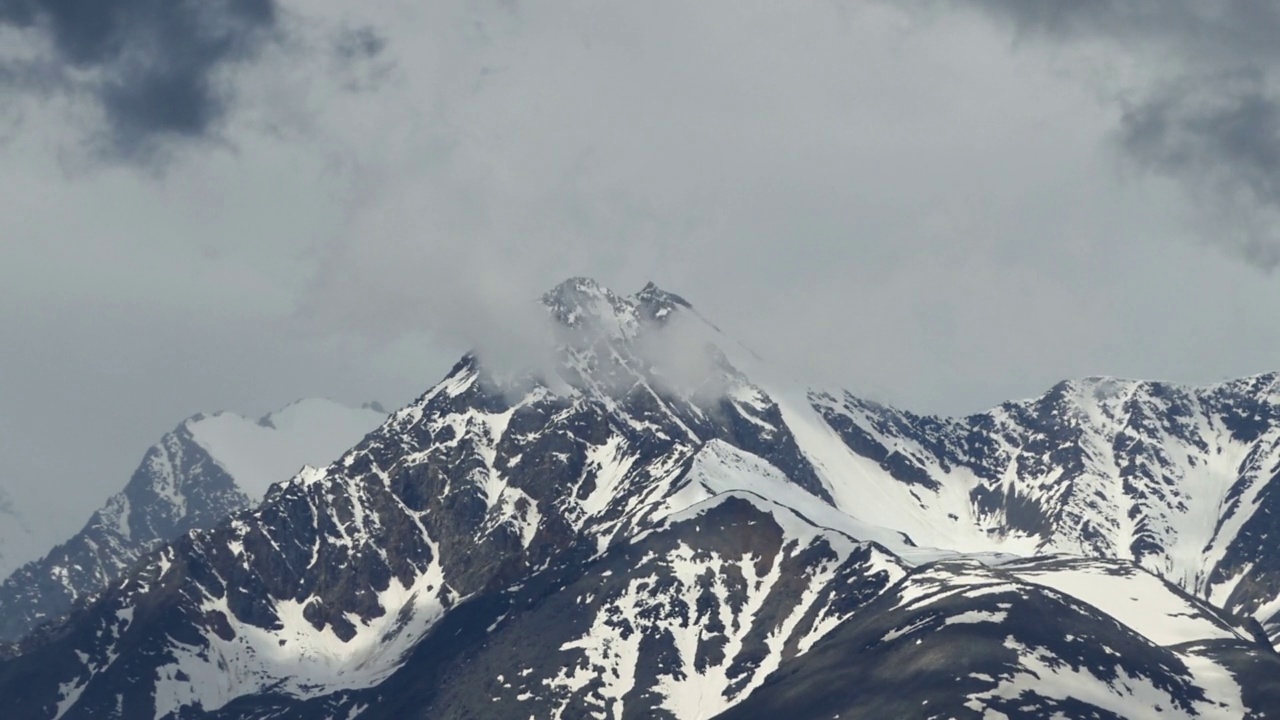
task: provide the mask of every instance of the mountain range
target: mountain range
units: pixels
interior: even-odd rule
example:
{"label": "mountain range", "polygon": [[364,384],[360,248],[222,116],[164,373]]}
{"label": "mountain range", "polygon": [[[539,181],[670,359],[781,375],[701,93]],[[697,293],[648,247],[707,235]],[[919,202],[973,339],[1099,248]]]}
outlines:
{"label": "mountain range", "polygon": [[[1280,391],[1274,374],[1203,387],[1097,378],[1060,383],[1041,396],[961,419],[921,416],[858,398],[842,390],[776,383],[758,358],[724,335],[682,298],[652,285],[623,297],[588,279],[574,278],[545,294],[547,352],[524,363],[468,353],[436,384],[324,466],[266,471],[248,485],[266,490],[260,502],[227,503],[222,519],[169,520],[60,621],[30,631],[0,664],[0,709],[20,718],[777,718],[1259,718],[1280,715],[1280,566],[1271,538],[1280,488]],[[210,498],[235,462],[227,456],[185,473]]]}

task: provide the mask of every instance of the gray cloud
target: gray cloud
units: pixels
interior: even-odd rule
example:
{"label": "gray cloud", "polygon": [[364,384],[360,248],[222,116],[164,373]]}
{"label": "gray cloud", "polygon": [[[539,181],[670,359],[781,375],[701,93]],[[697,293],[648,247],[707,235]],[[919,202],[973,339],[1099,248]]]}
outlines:
{"label": "gray cloud", "polygon": [[1210,237],[1234,248],[1249,262],[1269,270],[1280,264],[1280,230],[1275,229],[1280,216],[1280,96],[1268,91],[1265,78],[1254,72],[1182,80],[1155,92],[1125,111],[1121,119],[1120,143],[1130,158],[1146,169],[1181,180],[1214,215]]}
{"label": "gray cloud", "polygon": [[389,57],[388,48],[389,41],[377,28],[365,25],[340,28],[333,36],[330,67],[332,73],[345,91],[355,93],[371,92],[387,79],[394,67],[394,60]]}
{"label": "gray cloud", "polygon": [[276,0],[0,0],[0,24],[40,37],[48,51],[43,57],[14,59],[0,65],[0,76],[21,79],[27,88],[88,94],[101,112],[106,127],[96,134],[105,152],[132,159],[148,157],[170,139],[202,139],[215,129],[228,110],[229,96],[217,73],[228,64],[252,55],[277,26]]}
{"label": "gray cloud", "polygon": [[[1201,382],[1274,368],[1280,349],[1280,282],[1192,239],[1211,236],[1266,263],[1267,165],[1257,163],[1271,81],[1265,19],[1242,24],[1233,40],[1188,32],[1197,4],[1095,4],[1092,13],[1046,2],[1045,18],[1014,18],[1013,4],[921,17],[910,3],[742,3],[730,0],[573,3],[280,0],[273,18],[252,26],[258,44],[229,49],[204,75],[217,111],[202,131],[155,130],[156,121],[129,124],[143,148],[214,136],[236,152],[177,152],[161,174],[113,164],[91,173],[64,173],[59,151],[81,137],[85,97],[100,103],[125,63],[122,53],[75,65],[56,47],[50,19],[0,23],[0,62],[52,94],[51,102],[0,102],[26,113],[20,131],[0,147],[0,243],[0,468],[17,506],[42,497],[42,519],[64,514],[71,528],[122,482],[148,445],[186,414],[223,408],[258,414],[307,394],[399,404],[433,384],[469,345],[519,358],[542,351],[534,298],[570,275],[589,275],[626,294],[651,280],[686,297],[700,312],[790,376],[832,384],[918,411],[967,412],[1040,391],[1064,377],[1107,374]],[[1197,226],[1186,221],[1187,189],[1200,199]],[[1117,153],[1145,173],[1117,173]],[[672,370],[679,377],[700,374],[692,360]]]}
{"label": "gray cloud", "polygon": [[376,29],[368,26],[353,28],[347,28],[339,32],[335,45],[339,55],[348,59],[364,59],[378,56],[386,49],[387,41]]}
{"label": "gray cloud", "polygon": [[976,6],[1002,20],[1011,22],[1020,40],[1044,40],[1076,46],[1099,41],[1141,66],[1141,79],[1131,87],[1119,88],[1113,97],[1122,110],[1116,139],[1126,158],[1141,169],[1179,182],[1200,206],[1203,238],[1228,249],[1255,266],[1270,270],[1280,262],[1280,122],[1280,4],[1242,0],[1124,0],[958,0],[960,5]]}

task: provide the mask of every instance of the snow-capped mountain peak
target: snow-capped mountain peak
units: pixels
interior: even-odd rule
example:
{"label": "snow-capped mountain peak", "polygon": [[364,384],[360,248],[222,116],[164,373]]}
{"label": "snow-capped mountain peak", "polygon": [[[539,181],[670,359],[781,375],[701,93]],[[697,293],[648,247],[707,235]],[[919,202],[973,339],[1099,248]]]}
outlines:
{"label": "snow-capped mountain peak", "polygon": [[193,438],[235,481],[238,488],[254,501],[262,499],[271,483],[284,481],[306,464],[323,464],[334,458],[384,419],[386,414],[371,408],[351,408],[330,400],[315,398],[301,400],[254,420],[230,412],[221,412],[208,416],[197,416],[183,423]]}
{"label": "snow-capped mountain peak", "polygon": [[600,340],[631,341],[636,339],[646,327],[661,327],[684,310],[696,314],[691,304],[681,296],[661,289],[650,281],[638,292],[628,296],[620,296],[592,279],[579,277],[567,280],[543,295],[541,301],[555,321],[562,326],[578,331],[577,336],[588,344]]}
{"label": "snow-capped mountain peak", "polygon": [[177,426],[146,452],[141,463],[122,490],[108,499],[90,518],[81,531],[40,558],[17,569],[0,584],[0,640],[16,640],[41,622],[62,616],[77,599],[96,592],[155,547],[192,530],[212,527],[234,513],[257,504],[272,483],[285,481],[308,465],[326,465],[385,419],[385,414],[368,409],[352,409],[329,400],[306,398],[256,420],[227,412],[194,415]]}
{"label": "snow-capped mountain peak", "polygon": [[693,310],[693,306],[681,296],[661,289],[654,282],[648,282],[639,292],[632,296],[634,300],[643,311],[643,316],[649,319],[660,321],[668,317],[680,308]]}
{"label": "snow-capped mountain peak", "polygon": [[[627,297],[577,277],[546,293],[552,363],[515,381],[499,377],[481,353],[466,355],[443,379],[336,459],[274,486],[258,507],[167,543],[56,630],[32,635],[17,658],[0,664],[0,697],[16,715],[214,718],[719,717],[1144,717],[1233,718],[1280,703],[1280,690],[1256,679],[1280,672],[1280,661],[1247,613],[1266,622],[1280,603],[1280,560],[1268,553],[1280,432],[1260,396],[1102,378],[1062,383],[1044,395],[965,418],[933,418],[861,400],[841,390],[789,393],[754,378],[737,348],[681,298],[651,285]],[[190,445],[207,454],[235,434],[197,429]],[[1215,550],[1198,566],[1189,549],[1205,541]],[[280,432],[283,416],[249,429]],[[226,473],[236,462],[209,462]]]}
{"label": "snow-capped mountain peak", "polygon": [[568,279],[543,295],[542,301],[556,321],[567,327],[612,338],[627,339],[633,337],[638,325],[638,316],[635,303],[615,294],[592,279],[579,277]]}

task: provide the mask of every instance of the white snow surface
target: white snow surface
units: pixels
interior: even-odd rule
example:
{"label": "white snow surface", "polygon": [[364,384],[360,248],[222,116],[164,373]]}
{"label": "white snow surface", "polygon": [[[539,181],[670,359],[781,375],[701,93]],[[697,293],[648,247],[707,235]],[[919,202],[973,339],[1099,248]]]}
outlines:
{"label": "white snow surface", "polygon": [[298,697],[311,697],[343,689],[367,688],[377,684],[399,667],[406,655],[445,611],[444,603],[457,600],[443,589],[444,575],[437,562],[408,588],[393,579],[389,588],[378,594],[378,602],[386,611],[383,616],[367,622],[353,615],[347,617],[356,627],[356,636],[343,642],[328,629],[317,630],[302,616],[306,604],[293,600],[275,602],[274,609],[284,627],[272,631],[236,620],[223,599],[208,599],[202,610],[226,616],[235,635],[229,640],[210,635],[210,649],[201,651],[174,641],[170,646],[176,661],[158,669],[156,681],[156,718],[197,702],[206,710],[218,709],[237,697],[269,689]]}
{"label": "white snow surface", "polygon": [[386,414],[365,408],[351,408],[327,399],[304,399],[273,413],[260,421],[225,412],[188,421],[187,426],[195,440],[230,474],[242,491],[254,501],[261,500],[271,484],[288,480],[306,465],[323,466],[333,461],[386,419]]}
{"label": "white snow surface", "polygon": [[[879,526],[892,535],[866,538],[880,541],[909,562],[922,563],[949,557],[968,556],[994,558],[1034,555],[1038,539],[1019,535],[999,537],[989,532],[975,516],[969,492],[976,484],[976,478],[965,468],[953,468],[938,492],[909,485],[892,477],[875,462],[853,452],[810,404],[803,392],[774,390],[771,394],[802,452],[808,458],[834,500],[839,511],[868,525]],[[929,469],[934,477],[948,475],[935,465]],[[928,459],[924,452],[918,452],[915,457]]]}
{"label": "white snow surface", "polygon": [[719,440],[711,440],[699,451],[684,486],[668,498],[659,517],[674,519],[711,497],[729,493],[755,496],[763,505],[787,508],[789,516],[803,518],[803,523],[787,528],[793,533],[807,538],[819,529],[830,529],[856,540],[878,542],[896,551],[908,549],[900,533],[863,522],[839,510],[792,482],[781,471],[765,460]]}
{"label": "white snow surface", "polygon": [[1195,641],[1218,639],[1252,640],[1245,632],[1224,626],[1221,621],[1207,613],[1198,602],[1178,594],[1159,578],[1134,566],[1080,562],[1069,567],[1049,570],[1005,568],[1023,580],[1052,588],[1092,605],[1161,646],[1168,646]]}

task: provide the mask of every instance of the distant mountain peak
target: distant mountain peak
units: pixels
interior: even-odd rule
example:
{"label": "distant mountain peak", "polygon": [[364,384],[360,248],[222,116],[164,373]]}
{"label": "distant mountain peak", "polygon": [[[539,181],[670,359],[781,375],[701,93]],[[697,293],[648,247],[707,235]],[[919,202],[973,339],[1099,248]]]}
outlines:
{"label": "distant mountain peak", "polygon": [[634,303],[616,294],[593,279],[584,277],[573,277],[561,283],[543,295],[541,301],[558,324],[570,330],[584,332],[593,337],[600,336],[628,339],[633,338],[638,331],[639,317]]}
{"label": "distant mountain peak", "polygon": [[628,344],[648,334],[645,329],[665,326],[676,310],[689,307],[688,303],[678,296],[661,290],[651,283],[635,295],[625,296],[616,293],[592,278],[574,277],[561,283],[543,295],[541,301],[560,330],[556,332],[558,342],[563,346],[589,352],[591,348],[601,341]]}
{"label": "distant mountain peak", "polygon": [[626,337],[633,336],[640,322],[654,322],[663,323],[677,311],[681,309],[692,311],[694,307],[682,296],[659,288],[655,283],[649,282],[638,292],[629,296],[621,296],[592,278],[586,277],[573,277],[564,281],[543,295],[542,301],[558,322],[570,328],[592,330],[608,330]]}
{"label": "distant mountain peak", "polygon": [[544,293],[541,301],[553,311],[563,311],[567,313],[577,310],[585,310],[602,301],[615,305],[621,301],[613,292],[591,277],[570,277]]}
{"label": "distant mountain peak", "polygon": [[[376,426],[387,413],[371,408],[354,409],[325,399],[302,399],[255,420],[230,412],[198,413],[185,420],[151,447],[126,485],[91,516],[81,531],[40,558],[26,564],[0,583],[0,641],[16,640],[41,622],[60,617],[78,598],[95,593],[146,553],[192,529],[211,528],[231,514],[257,504],[272,483],[287,481],[295,472],[308,477],[317,471],[312,466],[330,461]],[[0,489],[0,531],[12,531],[19,523],[5,515],[4,494]],[[4,552],[4,533],[0,533],[0,552]]]}
{"label": "distant mountain peak", "polygon": [[673,312],[680,308],[693,310],[693,306],[681,296],[661,289],[654,282],[649,282],[637,293],[633,297],[641,309],[643,316],[649,320],[663,321]]}

